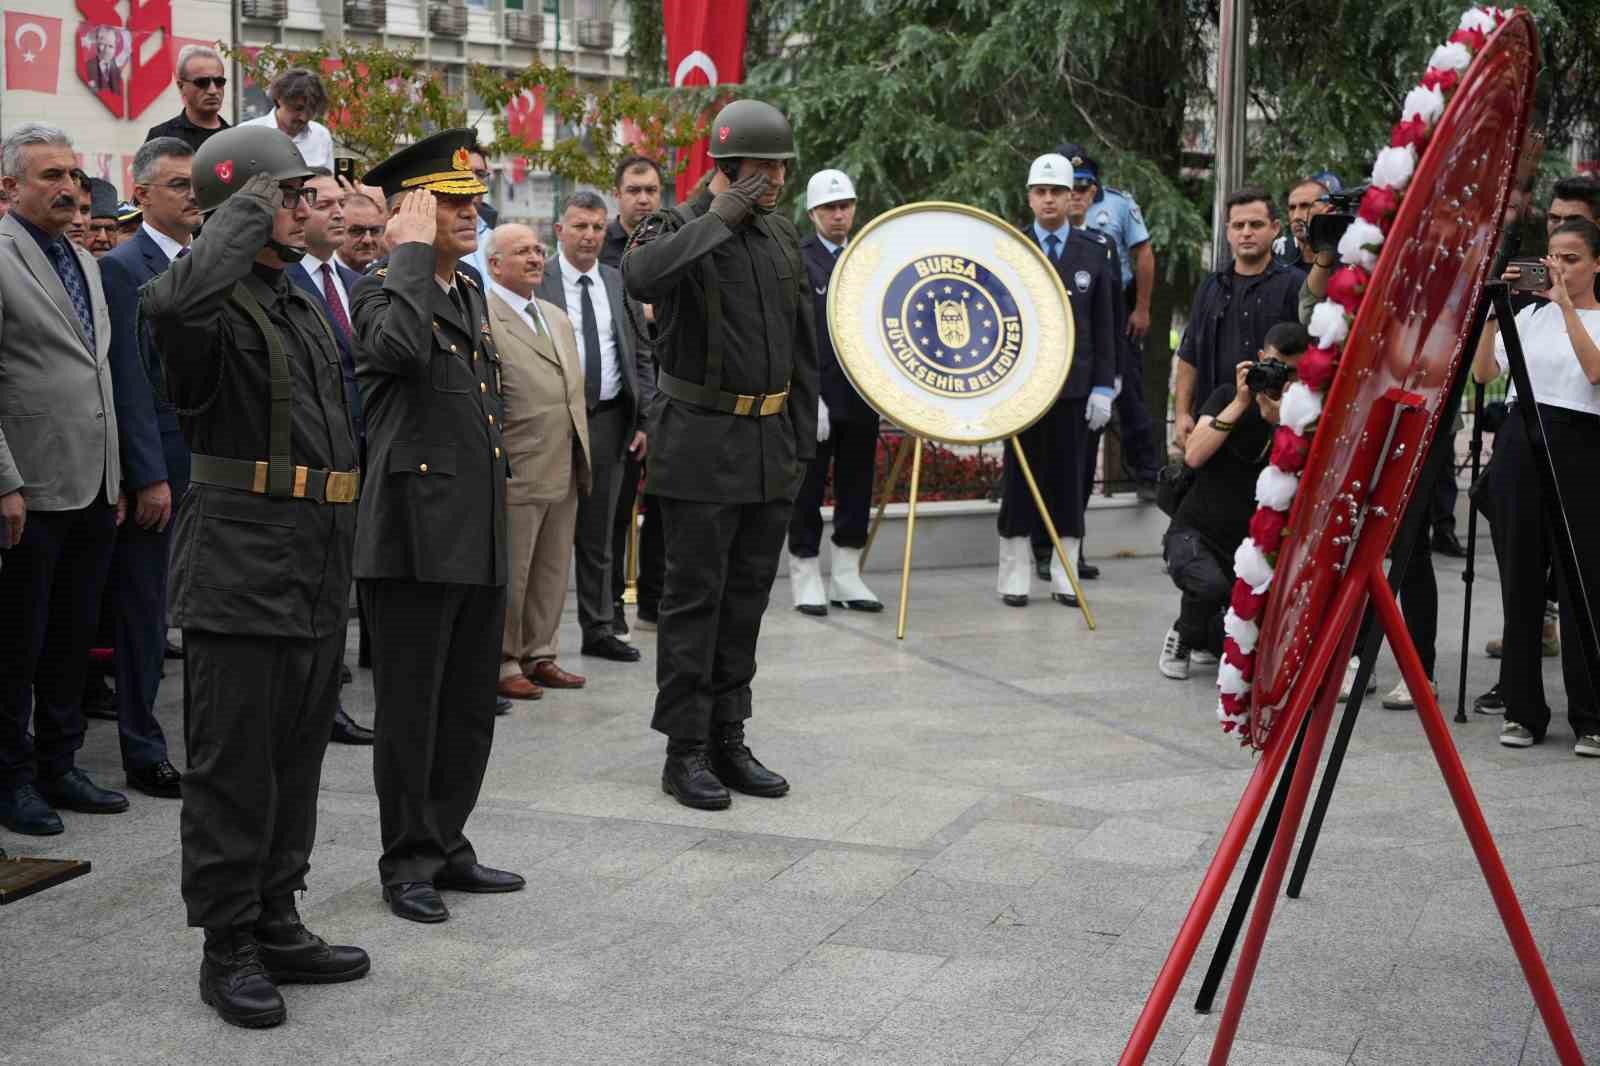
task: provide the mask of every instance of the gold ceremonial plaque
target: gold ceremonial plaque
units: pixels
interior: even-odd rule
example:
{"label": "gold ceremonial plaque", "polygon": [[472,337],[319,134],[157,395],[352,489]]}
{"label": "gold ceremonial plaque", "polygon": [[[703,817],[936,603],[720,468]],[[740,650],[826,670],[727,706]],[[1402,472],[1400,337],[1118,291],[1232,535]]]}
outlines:
{"label": "gold ceremonial plaque", "polygon": [[1070,370],[1074,346],[1074,324],[1068,296],[1055,269],[1033,241],[998,217],[962,204],[924,201],[896,208],[871,221],[845,247],[831,277],[827,301],[828,326],[840,363],[855,389],[880,413],[918,437],[959,444],[977,444],[1013,437],[1043,416],[1058,397]]}

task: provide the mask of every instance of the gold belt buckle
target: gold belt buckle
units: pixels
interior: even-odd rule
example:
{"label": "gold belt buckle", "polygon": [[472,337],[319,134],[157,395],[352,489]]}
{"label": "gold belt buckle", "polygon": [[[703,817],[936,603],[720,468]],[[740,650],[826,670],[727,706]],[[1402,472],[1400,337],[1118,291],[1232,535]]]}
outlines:
{"label": "gold belt buckle", "polygon": [[325,501],[331,504],[345,504],[356,502],[359,485],[359,472],[348,472],[330,471],[327,476],[324,493]]}
{"label": "gold belt buckle", "polygon": [[251,491],[257,494],[266,494],[269,464],[265,461],[254,461],[254,476]]}
{"label": "gold belt buckle", "polygon": [[784,408],[788,393],[787,388],[784,392],[776,394],[769,394],[763,397],[760,412],[761,416],[769,416],[780,412]]}
{"label": "gold belt buckle", "polygon": [[758,403],[764,400],[764,396],[758,395],[736,394],[735,414],[739,416],[748,416]]}

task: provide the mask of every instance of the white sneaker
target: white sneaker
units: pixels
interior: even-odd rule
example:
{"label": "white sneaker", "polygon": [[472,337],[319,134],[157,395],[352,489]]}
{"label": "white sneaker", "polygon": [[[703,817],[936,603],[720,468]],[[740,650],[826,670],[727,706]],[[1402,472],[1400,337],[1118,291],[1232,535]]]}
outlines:
{"label": "white sneaker", "polygon": [[1500,744],[1507,747],[1524,748],[1534,746],[1535,738],[1531,731],[1526,727],[1514,722],[1508,721],[1503,724],[1499,739]]}
{"label": "white sneaker", "polygon": [[[1353,656],[1347,664],[1339,695],[1341,701],[1349,700],[1354,687],[1356,675],[1359,668],[1359,659]],[[1369,695],[1375,692],[1377,688],[1376,676],[1369,676],[1366,691]]]}
{"label": "white sneaker", "polygon": [[1190,652],[1190,663],[1195,666],[1215,666],[1220,662],[1219,657],[1205,649],[1194,648]]}
{"label": "white sneaker", "polygon": [[[1415,709],[1416,703],[1405,680],[1401,679],[1391,691],[1383,697],[1381,704],[1383,708],[1391,710],[1408,710]],[[1436,683],[1429,682],[1436,699],[1438,692]]]}
{"label": "white sneaker", "polygon": [[789,554],[789,565],[791,592],[795,609],[806,614],[816,616],[827,615],[827,606],[818,557],[802,558]]}
{"label": "white sneaker", "polygon": [[1174,628],[1167,631],[1158,661],[1158,668],[1165,677],[1176,680],[1187,680],[1190,674],[1191,650]]}
{"label": "white sneaker", "polygon": [[833,550],[833,559],[828,591],[828,600],[832,606],[847,607],[852,610],[875,612],[882,610],[882,603],[863,582],[860,572],[861,549],[835,546]]}
{"label": "white sneaker", "polygon": [[1581,756],[1594,757],[1600,757],[1600,735],[1591,734],[1580,737],[1574,747],[1574,753]]}

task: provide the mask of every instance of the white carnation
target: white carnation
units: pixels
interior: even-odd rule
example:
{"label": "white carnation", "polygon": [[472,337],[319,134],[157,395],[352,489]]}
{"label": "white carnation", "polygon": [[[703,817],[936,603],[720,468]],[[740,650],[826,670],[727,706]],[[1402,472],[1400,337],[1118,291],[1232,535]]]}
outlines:
{"label": "white carnation", "polygon": [[1444,109],[1443,93],[1437,88],[1426,88],[1419,85],[1407,94],[1401,110],[1402,119],[1407,120],[1418,118],[1430,128],[1436,124]]}
{"label": "white carnation", "polygon": [[1383,149],[1378,155],[1371,174],[1372,184],[1391,188],[1398,192],[1403,190],[1409,182],[1417,162],[1414,147],[1407,146],[1399,148],[1391,147]]}
{"label": "white carnation", "polygon": [[1307,330],[1316,340],[1319,347],[1331,348],[1343,343],[1348,334],[1348,325],[1344,309],[1341,305],[1327,299],[1315,306]]}
{"label": "white carnation", "polygon": [[1322,398],[1303,383],[1295,382],[1284,391],[1280,409],[1280,424],[1288,428],[1294,433],[1303,435],[1307,427],[1317,420],[1322,411]]}
{"label": "white carnation", "polygon": [[1224,614],[1224,633],[1235,642],[1241,653],[1248,655],[1253,652],[1259,637],[1259,627],[1255,622],[1242,619],[1231,608]]}
{"label": "white carnation", "polygon": [[1338,250],[1344,264],[1359,267],[1369,273],[1376,267],[1377,252],[1384,240],[1383,230],[1358,216],[1347,228],[1338,245]]}
{"label": "white carnation", "polygon": [[1461,17],[1458,27],[1463,30],[1478,30],[1487,34],[1492,33],[1495,28],[1495,20],[1490,11],[1476,7],[1467,10]]}
{"label": "white carnation", "polygon": [[1236,550],[1234,559],[1236,575],[1258,593],[1270,582],[1272,574],[1271,565],[1262,551],[1248,536]]}
{"label": "white carnation", "polygon": [[1219,691],[1227,695],[1242,696],[1248,692],[1250,686],[1239,669],[1231,663],[1224,660],[1218,668],[1217,685]]}
{"label": "white carnation", "polygon": [[1256,488],[1256,502],[1262,506],[1285,512],[1289,510],[1298,486],[1298,475],[1280,469],[1269,464],[1258,476]]}
{"label": "white carnation", "polygon": [[1462,71],[1470,64],[1471,54],[1467,47],[1460,43],[1453,42],[1442,45],[1435,49],[1428,63],[1428,67],[1448,71]]}

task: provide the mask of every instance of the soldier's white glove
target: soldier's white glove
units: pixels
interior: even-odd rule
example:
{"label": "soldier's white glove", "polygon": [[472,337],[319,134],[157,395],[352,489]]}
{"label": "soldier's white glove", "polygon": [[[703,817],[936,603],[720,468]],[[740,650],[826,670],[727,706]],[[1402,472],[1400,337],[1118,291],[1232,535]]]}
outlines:
{"label": "soldier's white glove", "polygon": [[828,408],[825,402],[819,398],[818,403],[817,432],[817,439],[819,443],[827,441],[831,435],[831,426]]}
{"label": "soldier's white glove", "polygon": [[1119,397],[1123,389],[1123,379],[1121,375],[1117,375],[1114,379],[1113,391],[1112,396],[1113,400]]}
{"label": "soldier's white glove", "polygon": [[1096,388],[1088,398],[1086,413],[1086,420],[1091,432],[1097,432],[1104,428],[1110,419],[1112,411],[1112,397],[1109,392]]}

